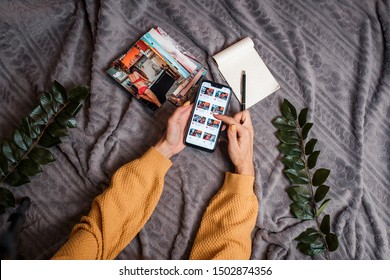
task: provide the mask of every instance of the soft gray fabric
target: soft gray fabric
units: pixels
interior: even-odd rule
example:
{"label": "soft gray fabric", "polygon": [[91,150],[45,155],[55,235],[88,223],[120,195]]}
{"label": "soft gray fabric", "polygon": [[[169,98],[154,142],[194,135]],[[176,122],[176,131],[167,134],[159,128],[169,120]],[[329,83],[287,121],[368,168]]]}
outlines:
{"label": "soft gray fabric", "polygon": [[[298,1],[293,0],[245,1],[228,0],[224,1],[179,1],[55,0],[2,0],[0,6],[0,141],[11,134],[12,130],[36,103],[38,92],[49,88],[54,78],[69,88],[80,83],[91,86],[91,96],[78,117],[78,128],[71,130],[69,138],[52,150],[57,160],[25,186],[12,189],[17,197],[30,196],[32,204],[19,244],[20,255],[28,259],[49,259],[68,238],[72,228],[88,210],[94,197],[106,189],[113,173],[123,164],[140,156],[161,137],[168,118],[175,108],[167,102],[158,112],[152,113],[138,101],[129,99],[124,92],[105,72],[110,62],[126,50],[144,33],[154,26],[159,26],[202,61],[209,71],[207,77],[221,82],[210,56],[246,36],[253,38],[257,50],[281,85],[281,89],[250,109],[255,132],[255,162],[256,174],[255,189],[260,205],[253,241],[252,259],[308,259],[296,249],[295,237],[312,223],[294,220],[289,212],[290,201],[285,191],[288,185],[277,148],[278,142],[271,120],[281,113],[279,109],[282,99],[287,97],[298,108],[310,107],[309,119],[315,123],[310,136],[320,139],[317,146],[321,151],[318,166],[331,169],[329,180],[331,202],[326,211],[332,218],[332,226],[340,240],[340,248],[330,256],[335,259],[390,259],[390,213],[389,209],[390,195],[390,112],[389,108],[390,86],[390,1],[338,1],[334,0]],[[232,169],[226,149],[226,135],[213,155],[190,148],[172,158],[173,166],[166,175],[164,191],[155,212],[139,234],[120,255],[119,259],[187,259],[201,219],[210,200],[222,184],[225,171]],[[233,114],[239,110],[239,102],[233,99],[229,113]],[[1,217],[3,230],[8,214]]]}

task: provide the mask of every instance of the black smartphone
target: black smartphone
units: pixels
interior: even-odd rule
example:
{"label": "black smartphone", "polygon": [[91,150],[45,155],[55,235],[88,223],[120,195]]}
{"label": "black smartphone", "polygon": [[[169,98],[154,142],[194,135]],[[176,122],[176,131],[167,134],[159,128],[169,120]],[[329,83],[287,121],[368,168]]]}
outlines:
{"label": "black smartphone", "polygon": [[199,87],[194,106],[189,122],[184,142],[188,146],[194,147],[209,152],[215,151],[222,126],[222,122],[214,118],[213,114],[217,113],[220,114],[226,114],[232,93],[232,89],[228,86],[207,80],[203,80]]}

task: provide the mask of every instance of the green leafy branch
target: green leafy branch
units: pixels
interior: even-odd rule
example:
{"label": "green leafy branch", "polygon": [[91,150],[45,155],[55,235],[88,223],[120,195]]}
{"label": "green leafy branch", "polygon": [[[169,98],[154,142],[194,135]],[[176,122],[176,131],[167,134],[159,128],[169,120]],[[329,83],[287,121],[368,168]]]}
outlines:
{"label": "green leafy branch", "polygon": [[[60,138],[69,135],[68,128],[74,128],[77,126],[75,117],[83,105],[84,101],[89,96],[89,88],[80,86],[75,88],[68,92],[59,82],[54,81],[50,92],[43,92],[39,98],[39,103],[31,112],[27,117],[23,118],[20,126],[14,130],[11,139],[5,139],[0,146],[0,184],[5,183],[12,186],[19,186],[30,182],[30,177],[42,172],[42,166],[50,163],[55,160],[53,154],[47,149],[62,142]],[[12,192],[8,188],[0,187],[0,214],[4,213],[6,208],[11,207],[15,207],[15,199]]]}
{"label": "green leafy branch", "polygon": [[284,172],[293,185],[287,189],[287,193],[293,202],[290,206],[290,210],[294,217],[301,220],[315,220],[317,226],[308,229],[295,238],[298,242],[297,248],[304,254],[312,256],[324,254],[327,259],[330,259],[329,252],[335,251],[338,247],[338,237],[330,230],[330,215],[324,215],[320,223],[320,216],[331,200],[325,198],[330,188],[325,183],[330,173],[330,170],[322,168],[312,171],[316,165],[320,152],[319,150],[314,150],[318,139],[311,138],[307,142],[308,134],[314,124],[307,122],[308,108],[302,109],[298,115],[295,107],[285,98],[281,107],[282,115],[273,120],[273,124],[278,130],[276,135],[282,143],[277,147],[284,156],[281,160],[285,166]]}

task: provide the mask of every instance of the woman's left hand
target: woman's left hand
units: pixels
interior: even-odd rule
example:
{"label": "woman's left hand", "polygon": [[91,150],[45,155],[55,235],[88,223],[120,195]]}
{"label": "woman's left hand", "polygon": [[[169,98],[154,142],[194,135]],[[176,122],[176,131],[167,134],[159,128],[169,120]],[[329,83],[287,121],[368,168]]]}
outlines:
{"label": "woman's left hand", "polygon": [[163,155],[168,158],[180,152],[185,148],[184,139],[185,129],[187,125],[191,112],[193,105],[189,105],[191,104],[188,100],[183,106],[177,108],[168,121],[168,125],[166,131],[164,135],[154,147]]}

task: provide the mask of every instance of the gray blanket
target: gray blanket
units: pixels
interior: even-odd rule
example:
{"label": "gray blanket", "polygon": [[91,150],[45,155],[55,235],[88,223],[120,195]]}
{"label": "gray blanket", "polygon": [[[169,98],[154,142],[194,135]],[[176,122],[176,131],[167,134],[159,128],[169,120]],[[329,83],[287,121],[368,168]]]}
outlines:
{"label": "gray blanket", "polygon": [[[310,107],[309,119],[315,124],[309,136],[319,139],[318,148],[322,151],[317,165],[332,170],[329,179],[331,203],[326,210],[332,217],[331,225],[341,241],[339,249],[330,256],[334,259],[390,259],[390,171],[390,101],[390,1],[353,1],[319,0],[313,1],[277,0],[174,1],[60,0],[2,0],[0,6],[0,141],[7,137],[36,103],[39,92],[49,88],[55,78],[68,88],[80,84],[91,86],[91,96],[78,116],[78,126],[62,144],[52,150],[57,160],[25,186],[12,189],[16,197],[29,196],[32,202],[25,225],[19,237],[19,252],[25,259],[46,259],[51,257],[67,239],[72,228],[89,209],[93,199],[107,188],[114,172],[122,165],[140,156],[162,136],[168,118],[176,107],[167,102],[154,114],[136,100],[130,98],[105,72],[110,62],[130,47],[138,38],[152,27],[159,26],[203,62],[208,69],[207,78],[222,81],[210,56],[246,36],[251,37],[259,54],[280,83],[281,89],[250,108],[255,132],[255,189],[260,205],[253,237],[252,259],[308,259],[296,249],[295,237],[313,222],[298,222],[289,212],[290,200],[285,191],[289,183],[284,175],[276,135],[271,120],[280,114],[280,104],[285,97],[299,108]],[[164,190],[155,212],[137,236],[117,258],[122,259],[187,259],[204,212],[210,200],[222,184],[225,172],[232,169],[226,148],[226,135],[213,155],[189,148],[172,158],[173,165],[166,175]],[[239,102],[234,98],[228,114],[233,114],[239,110]],[[2,216],[1,229],[5,228],[9,212]]]}

